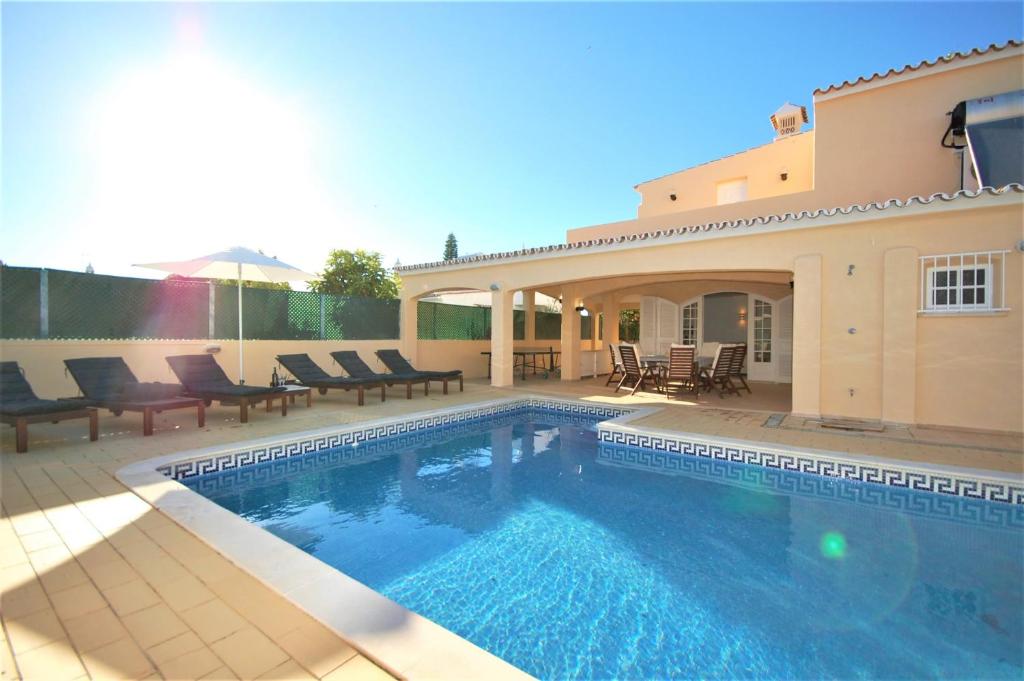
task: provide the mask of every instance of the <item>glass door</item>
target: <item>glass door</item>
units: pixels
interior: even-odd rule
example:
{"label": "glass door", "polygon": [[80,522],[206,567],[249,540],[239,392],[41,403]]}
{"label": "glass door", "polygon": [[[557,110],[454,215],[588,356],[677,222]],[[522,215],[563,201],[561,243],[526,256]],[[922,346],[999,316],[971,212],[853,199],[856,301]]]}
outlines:
{"label": "glass door", "polygon": [[776,335],[776,316],[775,303],[767,299],[751,295],[749,301],[750,322],[748,330],[748,349],[747,362],[748,376],[751,380],[772,381],[777,380],[777,354],[775,345]]}

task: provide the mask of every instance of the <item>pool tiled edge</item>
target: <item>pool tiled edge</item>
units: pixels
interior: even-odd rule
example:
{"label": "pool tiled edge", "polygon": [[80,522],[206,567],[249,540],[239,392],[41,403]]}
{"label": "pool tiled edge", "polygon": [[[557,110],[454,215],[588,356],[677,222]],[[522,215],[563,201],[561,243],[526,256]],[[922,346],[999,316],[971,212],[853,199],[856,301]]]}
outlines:
{"label": "pool tiled edge", "polygon": [[242,468],[269,461],[302,461],[299,456],[345,446],[353,459],[378,453],[376,443],[526,410],[551,410],[601,418],[597,433],[601,445],[619,448],[623,456],[657,456],[667,469],[684,459],[743,463],[768,468],[1019,505],[1024,503],[1024,477],[971,469],[953,469],[886,459],[743,441],[683,432],[634,427],[631,423],[656,411],[658,407],[622,407],[592,402],[524,395],[363,423],[340,426],[185,452],[138,462],[121,469],[116,476],[136,493],[272,589],[278,591],[394,675],[405,678],[526,678],[527,674],[438,625],[406,609],[292,545],[197,494],[179,482],[195,476]]}
{"label": "pool tiled edge", "polygon": [[[696,457],[854,481],[988,501],[1024,505],[1024,476],[970,468],[955,468],[920,463],[916,464],[873,456],[841,453],[782,445],[768,445],[757,442],[660,429],[632,427],[630,423],[645,416],[638,411],[600,423],[598,437],[602,444],[622,446],[638,452],[645,450],[669,456]],[[665,460],[666,468],[671,468],[670,458]]]}

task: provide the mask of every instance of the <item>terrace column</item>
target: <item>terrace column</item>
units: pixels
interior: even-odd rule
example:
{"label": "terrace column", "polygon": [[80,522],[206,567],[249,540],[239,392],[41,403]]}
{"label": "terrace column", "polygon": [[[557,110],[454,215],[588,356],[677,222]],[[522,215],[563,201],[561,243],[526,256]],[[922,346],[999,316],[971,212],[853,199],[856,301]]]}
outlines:
{"label": "terrace column", "polygon": [[580,377],[580,362],[581,330],[579,313],[574,310],[580,303],[575,287],[565,286],[562,290],[561,337],[561,381],[578,380]]}
{"label": "terrace column", "polygon": [[884,264],[882,346],[882,418],[884,422],[911,424],[916,420],[916,377],[918,261],[918,252],[915,248],[905,247],[888,250],[884,255]]}
{"label": "terrace column", "polygon": [[492,364],[491,385],[495,387],[503,387],[512,386],[514,381],[513,342],[513,292],[503,288],[492,292],[491,297],[491,360]]}
{"label": "terrace column", "polygon": [[817,417],[821,415],[821,336],[822,314],[822,255],[804,255],[796,258],[794,264],[794,292],[792,410],[794,414]]}
{"label": "terrace column", "polygon": [[418,299],[413,296],[403,296],[400,300],[400,316],[399,321],[400,345],[402,354],[415,366],[418,359],[418,336],[417,319]]}
{"label": "terrace column", "polygon": [[534,345],[536,340],[536,318],[535,314],[536,310],[536,292],[533,290],[523,290],[523,302],[525,318],[524,346],[530,347]]}
{"label": "terrace column", "polygon": [[[604,344],[607,346],[617,345],[620,341],[619,332],[619,316],[620,312],[618,295],[613,294],[609,294],[605,296],[603,308],[604,322]],[[602,366],[607,366],[609,372],[612,370],[610,354],[607,351],[603,353]]]}

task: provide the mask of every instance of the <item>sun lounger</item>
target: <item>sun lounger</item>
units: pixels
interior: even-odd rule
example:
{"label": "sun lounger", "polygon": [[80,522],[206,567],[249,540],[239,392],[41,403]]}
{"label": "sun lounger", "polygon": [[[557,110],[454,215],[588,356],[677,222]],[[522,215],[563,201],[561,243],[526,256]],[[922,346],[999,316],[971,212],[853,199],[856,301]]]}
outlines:
{"label": "sun lounger", "polygon": [[430,381],[441,381],[443,388],[443,394],[448,394],[448,382],[457,378],[459,383],[460,392],[464,390],[464,382],[462,370],[438,371],[431,371],[417,370],[401,355],[397,349],[376,350],[376,355],[392,373],[399,375],[416,375],[425,377]]}
{"label": "sun lounger", "polygon": [[312,388],[316,388],[321,395],[326,394],[329,389],[357,390],[357,402],[359,406],[364,406],[364,392],[366,388],[380,388],[382,403],[386,398],[386,386],[383,381],[376,379],[366,379],[330,376],[305,353],[281,355],[276,356],[277,361],[303,385]]}
{"label": "sun lounger", "polygon": [[27,425],[34,423],[49,422],[56,423],[63,420],[82,418],[89,418],[89,437],[92,442],[98,440],[98,413],[87,401],[79,399],[49,400],[38,398],[23,375],[16,361],[2,361],[0,365],[0,422],[15,426],[16,432],[16,452],[21,453],[28,451]]}
{"label": "sun lounger", "polygon": [[[215,400],[223,404],[238,404],[240,408],[240,422],[248,423],[248,406],[266,400],[268,412],[274,399],[282,399],[282,417],[287,415],[288,398],[294,396],[294,391],[289,391],[287,386],[273,387],[247,386],[233,384],[211,355],[202,354],[171,356],[165,358],[184,388],[186,396],[200,398],[207,407]],[[307,406],[309,398],[307,393]]]}
{"label": "sun lounger", "polygon": [[390,373],[378,373],[369,368],[355,351],[335,351],[330,353],[332,358],[353,378],[362,379],[373,379],[384,382],[388,386],[399,384],[406,386],[407,399],[412,399],[412,385],[422,383],[424,387],[424,394],[429,395],[429,379],[419,375],[410,375]]}
{"label": "sun lounger", "polygon": [[140,383],[136,377],[121,357],[96,357],[64,360],[65,365],[84,396],[92,405],[108,409],[118,417],[126,411],[143,413],[143,435],[148,436],[153,434],[153,415],[162,411],[187,408],[197,408],[197,424],[201,429],[205,424],[205,408],[202,399],[183,397],[184,388],[180,385],[159,383]]}

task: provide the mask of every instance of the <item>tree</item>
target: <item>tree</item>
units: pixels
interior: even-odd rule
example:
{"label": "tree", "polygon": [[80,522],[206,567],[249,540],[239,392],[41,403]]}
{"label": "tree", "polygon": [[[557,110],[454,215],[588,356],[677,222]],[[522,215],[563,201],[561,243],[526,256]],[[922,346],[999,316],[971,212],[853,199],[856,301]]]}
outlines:
{"label": "tree", "polygon": [[638,309],[624,309],[620,311],[619,328],[620,340],[624,342],[639,342],[639,327],[640,315]]}
{"label": "tree", "polygon": [[399,296],[399,282],[394,273],[388,270],[382,265],[380,253],[361,250],[350,251],[338,249],[330,251],[325,268],[318,280],[311,282],[310,287],[314,292],[373,298],[391,299]]}
{"label": "tree", "polygon": [[448,234],[445,244],[443,259],[445,261],[452,260],[458,258],[458,247],[457,240],[453,232]]}

